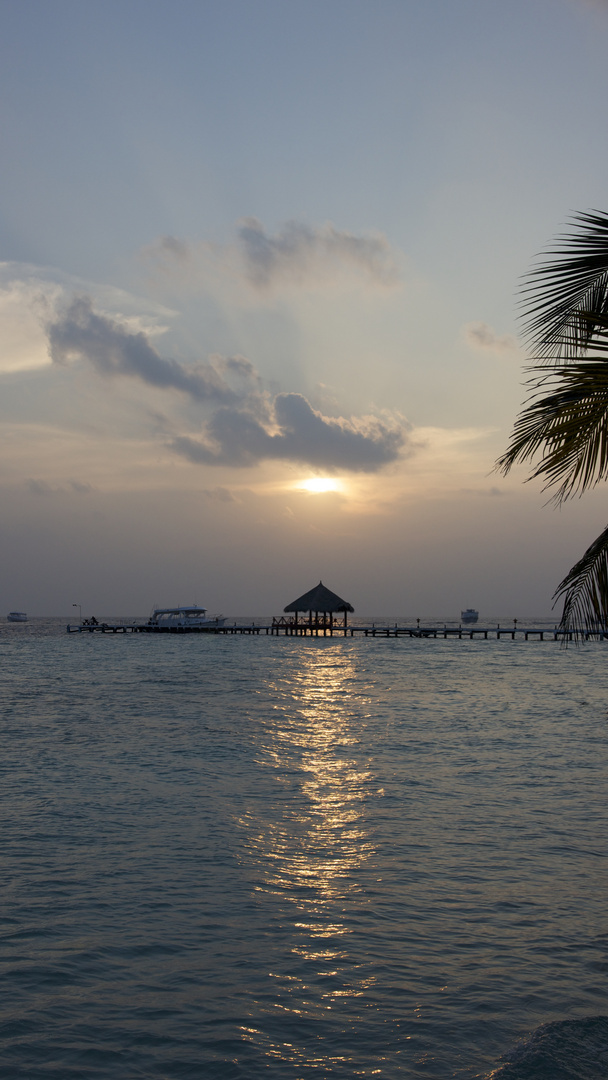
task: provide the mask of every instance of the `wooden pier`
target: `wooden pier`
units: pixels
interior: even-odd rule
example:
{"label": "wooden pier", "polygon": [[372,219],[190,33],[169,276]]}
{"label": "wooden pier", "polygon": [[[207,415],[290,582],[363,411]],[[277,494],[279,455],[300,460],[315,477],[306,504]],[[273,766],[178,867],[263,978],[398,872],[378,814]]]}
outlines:
{"label": "wooden pier", "polygon": [[[150,634],[192,634],[309,637],[343,637],[433,639],[470,639],[499,640],[506,637],[512,640],[530,640],[575,641],[577,636],[574,631],[562,630],[557,627],[543,627],[495,626],[400,625],[396,624],[346,625],[335,619],[292,620],[283,617],[273,619],[271,623],[194,626],[163,626],[138,623],[106,623],[67,625],[67,633],[112,634],[145,633]],[[608,637],[608,631],[590,628],[581,635],[587,641],[592,640],[605,641]]]}

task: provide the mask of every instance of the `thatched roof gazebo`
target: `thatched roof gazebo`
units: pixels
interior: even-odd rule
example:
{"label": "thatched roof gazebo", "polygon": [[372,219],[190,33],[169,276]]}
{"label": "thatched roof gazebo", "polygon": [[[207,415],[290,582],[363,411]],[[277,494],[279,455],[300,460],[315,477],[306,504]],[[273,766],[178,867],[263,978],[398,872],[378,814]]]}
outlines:
{"label": "thatched roof gazebo", "polygon": [[[323,631],[328,624],[331,633],[334,625],[333,613],[344,612],[344,629],[347,624],[347,612],[354,612],[353,606],[330,590],[320,581],[318,585],[288,605],[284,609],[284,613],[295,613],[295,623],[297,627],[299,612],[309,612],[309,626],[322,626]],[[329,614],[329,623],[326,622]],[[321,614],[322,620],[318,619]],[[313,623],[313,612],[315,618]]]}

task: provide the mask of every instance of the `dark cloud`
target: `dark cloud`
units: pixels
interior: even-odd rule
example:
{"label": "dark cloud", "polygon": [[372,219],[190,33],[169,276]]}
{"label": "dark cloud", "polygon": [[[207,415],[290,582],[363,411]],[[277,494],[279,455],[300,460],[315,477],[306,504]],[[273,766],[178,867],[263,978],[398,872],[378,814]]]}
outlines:
{"label": "dark cloud", "polygon": [[314,277],[330,262],[349,264],[363,271],[373,280],[384,285],[394,284],[398,278],[398,270],[388,242],[383,236],[358,236],[337,229],[330,224],[315,228],[296,222],[289,222],[278,234],[270,235],[256,218],[247,218],[241,223],[238,234],[248,276],[255,286],[265,287],[282,278],[300,279]]}
{"label": "dark cloud", "polygon": [[132,332],[112,319],[94,312],[91,300],[85,296],[74,299],[60,318],[48,327],[49,353],[55,363],[64,363],[70,360],[86,360],[105,376],[119,375],[135,377],[153,386],[179,390],[200,401],[231,402],[240,397],[226,382],[223,372],[231,372],[249,379],[253,377],[253,367],[243,358],[216,358],[215,364],[184,365],[174,360],[161,357],[143,332]]}
{"label": "dark cloud", "polygon": [[297,393],[277,395],[266,425],[256,416],[244,409],[221,408],[216,411],[207,426],[205,442],[187,437],[179,437],[171,444],[176,451],[193,462],[213,465],[252,466],[269,459],[297,462],[315,467],[332,468],[357,472],[373,472],[396,460],[406,443],[405,424],[370,417],[361,419],[328,418],[313,410],[308,401]]}

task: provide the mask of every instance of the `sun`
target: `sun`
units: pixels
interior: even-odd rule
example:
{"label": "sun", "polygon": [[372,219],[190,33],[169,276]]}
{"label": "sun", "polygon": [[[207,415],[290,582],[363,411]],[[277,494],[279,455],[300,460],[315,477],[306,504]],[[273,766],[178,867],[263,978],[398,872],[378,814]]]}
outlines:
{"label": "sun", "polygon": [[342,484],[338,479],[325,477],[314,477],[301,482],[297,485],[300,489],[312,494],[320,494],[330,492],[338,492],[342,490]]}

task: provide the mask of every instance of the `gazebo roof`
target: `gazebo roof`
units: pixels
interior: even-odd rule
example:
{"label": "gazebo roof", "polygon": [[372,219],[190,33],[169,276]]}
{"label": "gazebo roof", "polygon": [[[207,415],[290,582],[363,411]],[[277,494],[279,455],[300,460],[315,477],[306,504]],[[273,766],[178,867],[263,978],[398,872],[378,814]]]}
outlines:
{"label": "gazebo roof", "polygon": [[284,608],[284,612],[312,611],[317,612],[354,612],[352,605],[328,589],[320,581],[317,586],[309,591]]}

